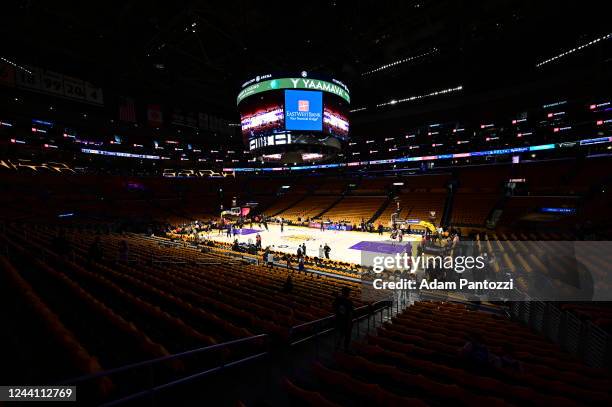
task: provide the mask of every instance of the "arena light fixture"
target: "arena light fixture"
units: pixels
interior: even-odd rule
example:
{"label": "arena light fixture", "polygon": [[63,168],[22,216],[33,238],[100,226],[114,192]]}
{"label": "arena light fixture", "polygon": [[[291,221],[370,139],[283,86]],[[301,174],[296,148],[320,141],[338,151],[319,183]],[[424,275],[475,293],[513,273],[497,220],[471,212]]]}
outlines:
{"label": "arena light fixture", "polygon": [[458,86],[454,87],[431,92],[426,94],[414,96],[409,97],[401,99],[392,99],[391,101],[377,104],[376,107],[381,107],[398,104],[435,96],[446,94],[463,90],[463,85]]}
{"label": "arena light fixture", "polygon": [[[15,68],[25,72],[31,75],[32,75],[32,71],[29,70],[23,66],[20,65],[15,62],[8,59],[0,56],[0,60],[14,67]],[[17,97],[16,100],[17,102]]]}
{"label": "arena light fixture", "polygon": [[438,49],[434,47],[430,50],[426,52],[416,55],[401,59],[382,65],[378,67],[365,72],[360,75],[362,76],[366,76],[395,67],[399,65],[407,63],[424,57],[430,55],[437,53]]}
{"label": "arena light fixture", "polygon": [[596,38],[590,42],[586,43],[574,48],[572,48],[557,55],[537,63],[536,62],[536,67],[540,67],[547,64],[555,61],[562,58],[591,46],[595,45],[602,41],[612,38],[612,32],[603,36]]}

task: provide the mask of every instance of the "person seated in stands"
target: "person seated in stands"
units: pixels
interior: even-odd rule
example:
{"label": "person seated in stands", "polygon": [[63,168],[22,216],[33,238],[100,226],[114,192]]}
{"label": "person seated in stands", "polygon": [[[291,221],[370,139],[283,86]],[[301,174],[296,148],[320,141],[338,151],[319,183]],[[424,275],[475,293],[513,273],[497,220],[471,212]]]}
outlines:
{"label": "person seated in stands", "polygon": [[384,228],[381,222],[380,224],[379,222],[377,230],[380,237],[381,235],[382,237],[384,230]]}
{"label": "person seated in stands", "polygon": [[232,246],[232,250],[235,251],[239,251],[239,246],[238,239],[235,239]]}
{"label": "person seated in stands", "polygon": [[101,261],[103,256],[103,252],[100,241],[100,237],[96,236],[94,240],[90,246],[88,252],[88,262],[95,261],[95,262],[99,262]]}
{"label": "person seated in stands", "polygon": [[336,331],[336,340],[335,345],[336,349],[339,349],[341,341],[343,341],[345,351],[348,350],[351,339],[353,319],[354,307],[352,300],[350,298],[350,287],[343,287],[341,295],[337,295],[337,296],[333,303],[333,307],[335,315]]}
{"label": "person seated in stands", "polygon": [[286,293],[291,293],[293,289],[293,287],[292,274],[288,274],[287,278],[283,286],[283,292]]}
{"label": "person seated in stands", "polygon": [[471,366],[476,367],[483,367],[489,365],[490,358],[490,354],[489,350],[487,346],[483,344],[481,337],[477,332],[469,334],[465,345],[461,348],[459,352],[462,357],[466,359]]}

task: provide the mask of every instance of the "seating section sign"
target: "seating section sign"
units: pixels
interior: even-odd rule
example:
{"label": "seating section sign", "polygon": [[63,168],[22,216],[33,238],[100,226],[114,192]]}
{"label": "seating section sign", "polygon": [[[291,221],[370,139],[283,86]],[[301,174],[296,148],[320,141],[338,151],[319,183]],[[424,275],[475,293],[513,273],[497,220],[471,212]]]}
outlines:
{"label": "seating section sign", "polygon": [[290,90],[285,90],[285,124],[286,130],[301,130],[322,131],[323,119],[323,111],[322,92],[316,91]]}

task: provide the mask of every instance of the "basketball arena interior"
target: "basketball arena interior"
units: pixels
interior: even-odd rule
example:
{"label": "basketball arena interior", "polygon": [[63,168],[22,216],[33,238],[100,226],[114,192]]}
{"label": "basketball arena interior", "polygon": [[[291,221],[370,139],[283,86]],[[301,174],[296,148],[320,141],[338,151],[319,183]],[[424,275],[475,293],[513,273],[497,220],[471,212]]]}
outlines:
{"label": "basketball arena interior", "polygon": [[612,26],[605,2],[505,0],[473,1],[435,0],[270,2],[179,0],[69,1],[5,0],[0,10],[0,406],[29,401],[84,406],[209,406],[248,407],[313,406],[611,406],[612,399]]}

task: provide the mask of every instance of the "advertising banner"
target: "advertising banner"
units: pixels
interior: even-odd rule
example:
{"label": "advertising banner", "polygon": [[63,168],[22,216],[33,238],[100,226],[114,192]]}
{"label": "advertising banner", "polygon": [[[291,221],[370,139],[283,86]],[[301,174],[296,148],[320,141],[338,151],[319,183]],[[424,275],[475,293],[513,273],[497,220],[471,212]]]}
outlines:
{"label": "advertising banner", "polygon": [[321,92],[317,92],[298,90],[285,90],[285,126],[286,130],[308,130],[321,131],[323,124],[323,105]]}

